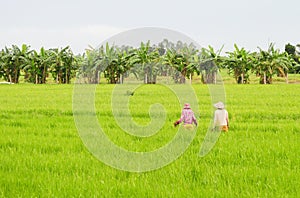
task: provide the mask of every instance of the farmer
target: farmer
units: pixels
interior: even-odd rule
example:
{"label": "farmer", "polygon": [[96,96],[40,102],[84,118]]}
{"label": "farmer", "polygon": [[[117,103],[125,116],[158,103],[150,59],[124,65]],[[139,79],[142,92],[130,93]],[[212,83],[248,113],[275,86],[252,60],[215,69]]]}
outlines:
{"label": "farmer", "polygon": [[184,123],[184,128],[189,129],[193,129],[193,122],[197,127],[197,121],[195,117],[194,113],[190,107],[190,104],[186,103],[185,105],[184,103],[184,107],[182,111],[180,119],[174,122],[174,126],[176,127],[178,125],[182,122]]}
{"label": "farmer", "polygon": [[214,130],[217,126],[221,131],[225,132],[228,132],[229,127],[229,123],[228,114],[227,110],[224,109],[225,105],[221,102],[217,102],[219,103],[214,104],[214,107],[218,109],[215,110],[214,117],[214,123],[213,128]]}

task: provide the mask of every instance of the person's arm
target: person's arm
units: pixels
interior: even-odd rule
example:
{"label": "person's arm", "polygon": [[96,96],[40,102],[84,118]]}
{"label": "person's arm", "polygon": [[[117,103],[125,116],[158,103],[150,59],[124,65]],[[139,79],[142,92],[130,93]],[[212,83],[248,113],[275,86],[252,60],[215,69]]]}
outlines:
{"label": "person's arm", "polygon": [[174,122],[174,126],[176,127],[178,125],[183,121],[184,117],[183,111],[182,111],[180,119]]}
{"label": "person's arm", "polygon": [[213,123],[213,127],[212,125],[211,131],[215,131],[216,127],[217,119],[216,110],[214,113]]}
{"label": "person's arm", "polygon": [[196,126],[198,125],[197,120],[194,114],[193,115],[192,120]]}
{"label": "person's arm", "polygon": [[218,111],[215,111],[214,114],[214,119],[213,128],[215,128],[217,121],[217,117],[216,112]]}
{"label": "person's arm", "polygon": [[229,118],[227,110],[226,112],[226,118],[227,126],[229,129]]}

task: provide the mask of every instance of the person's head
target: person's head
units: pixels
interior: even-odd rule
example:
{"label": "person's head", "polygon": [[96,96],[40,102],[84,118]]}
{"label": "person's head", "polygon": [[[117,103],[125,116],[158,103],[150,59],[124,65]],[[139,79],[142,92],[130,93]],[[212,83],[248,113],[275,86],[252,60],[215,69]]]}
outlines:
{"label": "person's head", "polygon": [[190,109],[190,104],[189,103],[185,103],[184,105],[184,109]]}
{"label": "person's head", "polygon": [[217,102],[219,103],[215,103],[214,106],[215,108],[220,109],[224,109],[225,107],[225,105],[221,102]]}

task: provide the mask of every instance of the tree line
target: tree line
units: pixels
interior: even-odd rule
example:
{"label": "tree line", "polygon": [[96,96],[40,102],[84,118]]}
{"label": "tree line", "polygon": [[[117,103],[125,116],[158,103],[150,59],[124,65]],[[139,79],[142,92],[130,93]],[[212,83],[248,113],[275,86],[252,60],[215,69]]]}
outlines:
{"label": "tree line", "polygon": [[165,39],[156,45],[151,45],[150,42],[141,42],[140,47],[125,46],[103,45],[98,48],[92,48],[86,49],[84,54],[74,55],[70,47],[47,49],[41,48],[39,51],[31,50],[29,45],[24,44],[20,47],[13,45],[10,48],[6,47],[0,51],[0,78],[12,83],[18,83],[21,75],[24,76],[24,81],[39,84],[45,84],[51,76],[56,83],[70,83],[70,80],[76,77],[81,81],[78,83],[100,83],[101,76],[104,76],[108,82],[113,84],[122,83],[126,77],[133,75],[136,79],[141,80],[146,84],[155,84],[157,81],[157,77],[171,77],[175,83],[185,83],[186,79],[190,79],[195,75],[200,75],[202,83],[215,83],[217,73],[224,68],[240,84],[245,84],[249,83],[249,78],[251,74],[255,74],[260,80],[260,84],[271,84],[274,75],[287,78],[289,73],[299,73],[300,69],[300,44],[294,46],[290,44],[285,44],[285,51],[281,52],[271,43],[266,51],[258,47],[259,51],[255,52],[250,52],[244,48],[240,48],[235,43],[233,52],[226,52],[226,55],[221,55],[222,48],[217,50],[210,46],[207,48],[198,48],[192,43],[188,44],[181,41],[174,43]]}
{"label": "tree line", "polygon": [[11,48],[6,47],[0,51],[0,77],[9,82],[14,83],[19,83],[19,78],[22,73],[25,81],[37,84],[45,84],[50,72],[54,80],[58,83],[69,83],[78,69],[77,59],[74,55],[69,47],[67,47],[60,49],[56,48],[47,50],[42,47],[40,51],[30,50],[30,46],[23,44],[20,48],[13,44]]}

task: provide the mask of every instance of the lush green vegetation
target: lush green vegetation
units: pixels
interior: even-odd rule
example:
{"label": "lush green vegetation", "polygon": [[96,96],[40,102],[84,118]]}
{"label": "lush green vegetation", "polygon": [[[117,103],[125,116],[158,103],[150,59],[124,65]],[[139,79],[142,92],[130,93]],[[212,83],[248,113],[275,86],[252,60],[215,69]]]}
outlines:
{"label": "lush green vegetation", "polygon": [[[75,127],[72,110],[72,97],[73,85],[43,85],[22,84],[18,85],[0,85],[0,179],[0,197],[114,197],[262,197],[295,197],[299,196],[300,176],[300,145],[299,141],[300,133],[299,118],[300,100],[299,85],[278,84],[269,86],[257,85],[226,85],[227,106],[230,116],[230,131],[226,134],[222,134],[212,151],[203,157],[199,157],[200,147],[205,135],[213,113],[207,86],[202,84],[194,85],[199,101],[200,114],[199,125],[195,139],[185,153],[178,159],[169,165],[161,169],[144,173],[133,173],[117,170],[104,164],[91,155],[82,143]],[[103,85],[97,86],[96,99],[97,115],[107,135],[117,144],[127,149],[139,151],[148,151],[164,145],[177,133],[171,124],[180,114],[181,108],[176,101],[176,96],[162,86],[156,85],[145,85],[136,90],[131,102],[132,114],[135,121],[145,123],[149,121],[148,112],[148,105],[158,101],[164,105],[168,113],[165,125],[159,133],[150,138],[139,138],[128,135],[118,128],[112,116],[110,104],[110,98],[113,85]]]}
{"label": "lush green vegetation", "polygon": [[[271,43],[267,50],[259,48],[259,51],[251,52],[234,44],[235,49],[231,52],[226,52],[226,56],[221,56],[221,49],[216,51],[211,47],[198,49],[193,43],[189,44],[179,41],[175,44],[165,39],[157,45],[151,45],[149,41],[146,43],[141,42],[140,46],[136,48],[129,46],[111,46],[107,44],[96,49],[90,48],[82,55],[74,55],[69,47],[52,49],[47,50],[42,47],[39,51],[31,50],[29,46],[24,44],[21,48],[15,45],[10,48],[6,47],[0,51],[0,78],[11,83],[18,83],[21,75],[25,82],[29,82],[37,84],[44,84],[52,78],[57,83],[63,83],[68,84],[72,78],[76,76],[82,79],[81,83],[92,83],[97,84],[101,82],[101,77],[104,76],[107,82],[112,84],[123,83],[124,79],[132,75],[146,84],[155,84],[160,77],[171,77],[174,83],[185,83],[187,79],[192,79],[193,76],[200,76],[201,82],[205,84],[215,83],[218,70],[225,70],[240,84],[248,84],[251,75],[255,75],[260,78],[259,83],[264,84],[272,84],[274,76],[280,76],[285,78],[288,83],[288,73],[299,73],[300,69],[300,51],[293,45],[287,44],[284,52],[281,52]],[[296,45],[298,49],[300,45]]]}

